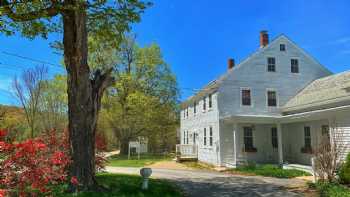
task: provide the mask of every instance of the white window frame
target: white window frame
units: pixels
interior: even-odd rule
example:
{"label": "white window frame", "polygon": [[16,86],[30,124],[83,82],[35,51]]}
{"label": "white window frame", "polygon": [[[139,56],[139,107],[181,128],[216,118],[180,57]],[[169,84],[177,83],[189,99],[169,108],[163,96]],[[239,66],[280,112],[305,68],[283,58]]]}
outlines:
{"label": "white window frame", "polygon": [[211,125],[209,128],[209,146],[212,147],[213,145],[213,131],[214,133],[213,128]]}
{"label": "white window frame", "polygon": [[[273,57],[269,56],[267,57],[266,58],[266,71],[269,73],[276,73],[277,71],[277,61],[276,57]],[[269,58],[273,58],[274,60],[274,71],[269,71]]]}
{"label": "white window frame", "polygon": [[[254,105],[253,92],[251,87],[241,87],[239,91],[240,91],[240,99],[239,97],[240,106],[244,108],[249,108],[254,107]],[[243,100],[242,95],[243,97],[242,91],[245,90],[250,90],[250,95],[251,99],[250,97],[251,101],[251,105],[243,105],[242,98]]]}
{"label": "white window frame", "polygon": [[203,129],[203,146],[206,147],[208,143],[207,142],[207,129],[205,126]]}
{"label": "white window frame", "polygon": [[[278,91],[275,89],[271,88],[267,88],[266,91],[265,95],[266,97],[266,104],[267,108],[275,108],[279,107],[279,98]],[[276,94],[276,106],[269,106],[268,103],[268,92],[270,91],[274,91]]]}
{"label": "white window frame", "polygon": [[[300,67],[301,69],[300,64],[300,58],[298,57],[291,57],[289,62],[290,66],[290,73],[294,75],[298,75],[302,72],[301,71]],[[291,63],[292,59],[296,59],[298,62],[298,72],[296,73],[291,71],[293,70],[291,70],[292,64]]]}
{"label": "white window frame", "polygon": [[[279,46],[279,51],[282,52],[286,52],[287,51],[287,47],[285,46],[288,46],[284,43],[280,43]],[[284,45],[284,49],[286,50],[282,51],[281,50],[281,45]]]}
{"label": "white window frame", "polygon": [[[203,113],[207,111],[208,110],[207,101],[206,103],[207,98],[205,95],[202,100],[202,111]],[[204,108],[205,105],[205,110]]]}

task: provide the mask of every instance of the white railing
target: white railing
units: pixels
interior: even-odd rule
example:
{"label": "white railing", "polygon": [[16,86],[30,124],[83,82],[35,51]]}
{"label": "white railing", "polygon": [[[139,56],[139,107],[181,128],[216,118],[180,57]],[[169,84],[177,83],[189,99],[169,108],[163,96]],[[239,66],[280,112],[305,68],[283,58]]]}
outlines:
{"label": "white railing", "polygon": [[198,150],[197,145],[181,144],[177,144],[176,147],[176,154],[181,157],[190,157],[197,158],[198,152]]}

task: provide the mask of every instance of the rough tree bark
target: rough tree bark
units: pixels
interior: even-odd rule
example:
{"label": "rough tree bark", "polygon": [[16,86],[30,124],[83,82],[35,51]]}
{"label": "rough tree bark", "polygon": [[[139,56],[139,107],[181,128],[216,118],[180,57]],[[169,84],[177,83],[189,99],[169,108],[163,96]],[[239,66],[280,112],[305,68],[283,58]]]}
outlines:
{"label": "rough tree bark", "polygon": [[[63,12],[63,20],[64,34],[63,38],[64,50],[64,60],[68,74],[68,90],[69,126],[70,150],[72,158],[72,163],[70,171],[70,176],[75,176],[83,187],[78,190],[93,190],[97,188],[95,177],[95,134],[99,109],[102,95],[104,91],[112,80],[110,75],[111,69],[103,74],[101,72],[97,72],[91,75],[87,60],[88,55],[87,40],[87,16],[86,9],[80,6],[86,6],[79,1],[70,0],[72,1],[65,0],[66,7],[74,7],[74,9],[68,9]],[[75,186],[71,185],[71,189],[76,190]]]}

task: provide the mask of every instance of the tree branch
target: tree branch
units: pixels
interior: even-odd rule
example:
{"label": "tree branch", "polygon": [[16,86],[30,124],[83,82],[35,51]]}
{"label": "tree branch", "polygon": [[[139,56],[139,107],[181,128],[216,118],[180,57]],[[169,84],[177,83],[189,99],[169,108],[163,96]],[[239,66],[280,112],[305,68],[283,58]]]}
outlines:
{"label": "tree branch", "polygon": [[61,9],[60,10],[61,4],[56,1],[57,0],[51,0],[52,4],[50,7],[37,10],[38,11],[34,11],[25,13],[18,14],[20,13],[15,13],[13,9],[9,6],[11,5],[8,0],[0,0],[0,8],[3,8],[3,12],[2,15],[6,15],[11,19],[16,22],[21,22],[30,21],[38,19],[45,17],[53,17],[59,14]]}

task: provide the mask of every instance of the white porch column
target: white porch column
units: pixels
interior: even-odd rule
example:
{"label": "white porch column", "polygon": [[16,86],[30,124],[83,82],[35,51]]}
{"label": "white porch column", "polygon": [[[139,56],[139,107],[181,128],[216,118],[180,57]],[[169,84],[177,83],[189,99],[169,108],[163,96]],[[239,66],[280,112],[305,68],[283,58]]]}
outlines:
{"label": "white porch column", "polygon": [[283,147],[282,142],[282,128],[281,123],[277,123],[277,129],[278,135],[277,133],[278,139],[278,148],[279,164],[282,165],[283,163],[283,149],[282,145]]}
{"label": "white porch column", "polygon": [[237,129],[238,129],[237,123],[234,123],[233,128],[233,139],[234,155],[234,160],[235,164],[234,164],[237,168],[237,162],[238,146],[238,133]]}

